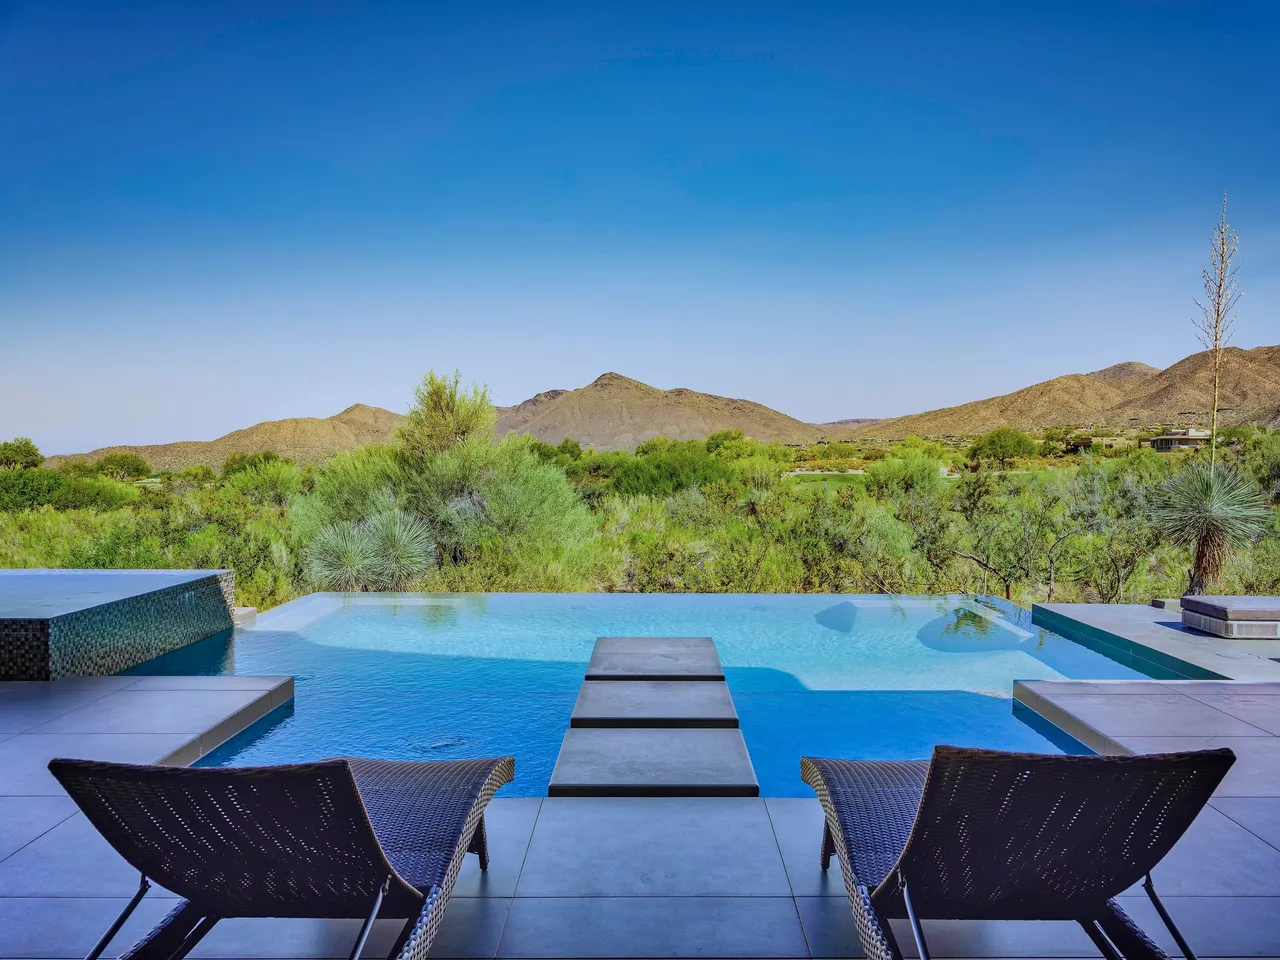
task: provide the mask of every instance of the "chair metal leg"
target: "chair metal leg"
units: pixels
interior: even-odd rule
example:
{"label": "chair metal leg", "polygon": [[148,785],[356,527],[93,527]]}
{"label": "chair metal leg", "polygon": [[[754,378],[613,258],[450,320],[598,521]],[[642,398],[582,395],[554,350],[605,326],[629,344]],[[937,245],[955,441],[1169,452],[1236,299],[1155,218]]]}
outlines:
{"label": "chair metal leg", "polygon": [[1105,960],[1124,960],[1124,958],[1106,936],[1096,921],[1081,921],[1079,923],[1099,950]]}
{"label": "chair metal leg", "polygon": [[141,875],[139,887],[131,899],[106,932],[87,956],[85,960],[97,960],[118,933],[121,928],[143,899],[150,888],[150,883],[146,876]]}
{"label": "chair metal leg", "polygon": [[182,901],[152,930],[121,956],[119,960],[167,960],[185,955],[179,951],[189,951],[218,922],[218,918],[209,916],[201,906],[189,901]]}
{"label": "chair metal leg", "polygon": [[829,868],[832,855],[835,853],[835,844],[829,823],[824,819],[823,834],[821,844],[820,860],[821,864],[821,868],[824,872]]}
{"label": "chair metal leg", "polygon": [[478,854],[480,869],[483,871],[487,870],[489,865],[489,858],[485,820],[482,814],[478,822],[469,844],[467,852]]}
{"label": "chair metal leg", "polygon": [[1145,878],[1142,885],[1183,955],[1186,960],[1198,960],[1171,916],[1156,893],[1151,877],[1149,873]]}
{"label": "chair metal leg", "polygon": [[204,916],[169,956],[166,960],[182,960],[190,953],[218,922],[220,918]]}
{"label": "chair metal leg", "polygon": [[906,911],[918,952],[920,960],[931,960],[927,947],[923,931],[909,894],[906,878],[899,872],[899,879]]}
{"label": "chair metal leg", "polygon": [[368,938],[382,905],[383,900],[391,885],[391,878],[389,875],[378,891],[370,913],[362,925],[356,941],[350,954],[350,960],[358,960]]}

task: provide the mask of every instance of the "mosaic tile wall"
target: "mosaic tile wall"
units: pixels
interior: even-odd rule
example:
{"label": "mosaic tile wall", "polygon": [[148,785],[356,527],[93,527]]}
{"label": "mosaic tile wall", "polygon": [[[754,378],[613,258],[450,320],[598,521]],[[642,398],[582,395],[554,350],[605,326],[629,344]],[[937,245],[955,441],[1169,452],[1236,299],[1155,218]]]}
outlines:
{"label": "mosaic tile wall", "polygon": [[0,621],[0,681],[9,680],[50,679],[49,670],[48,620],[32,620],[6,619]]}
{"label": "mosaic tile wall", "polygon": [[234,573],[220,570],[207,577],[45,620],[0,621],[0,679],[46,680],[69,676],[109,675],[233,627]]}

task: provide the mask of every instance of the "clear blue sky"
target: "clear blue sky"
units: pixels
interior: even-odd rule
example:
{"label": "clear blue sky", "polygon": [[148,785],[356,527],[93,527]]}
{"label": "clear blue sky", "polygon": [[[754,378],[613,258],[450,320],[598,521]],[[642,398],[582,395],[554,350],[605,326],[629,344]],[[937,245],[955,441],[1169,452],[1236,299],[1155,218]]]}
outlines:
{"label": "clear blue sky", "polygon": [[808,420],[894,415],[1005,392],[1048,377],[1135,358],[1164,366],[1197,348],[1188,318],[1223,187],[1241,238],[1240,346],[1280,342],[1280,14],[1275,3],[725,4],[480,4],[7,2],[0,0],[0,435],[29,434],[48,452],[212,436],[266,418],[331,414],[356,401],[403,409],[424,370],[457,368],[511,404],[543,389],[576,387],[611,369],[654,384],[749,397]]}

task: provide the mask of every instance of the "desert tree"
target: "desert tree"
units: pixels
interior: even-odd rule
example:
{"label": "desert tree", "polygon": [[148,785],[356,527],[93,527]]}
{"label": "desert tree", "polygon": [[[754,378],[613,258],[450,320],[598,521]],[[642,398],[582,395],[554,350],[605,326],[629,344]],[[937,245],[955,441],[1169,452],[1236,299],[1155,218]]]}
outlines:
{"label": "desert tree", "polygon": [[1224,349],[1234,334],[1236,317],[1233,311],[1242,294],[1238,286],[1234,258],[1238,248],[1238,237],[1227,221],[1227,194],[1224,190],[1220,221],[1214,228],[1209,262],[1202,269],[1204,299],[1194,301],[1202,314],[1193,321],[1202,344],[1212,353],[1213,377],[1210,447],[1210,464],[1216,463],[1217,426],[1221,379],[1224,357]]}

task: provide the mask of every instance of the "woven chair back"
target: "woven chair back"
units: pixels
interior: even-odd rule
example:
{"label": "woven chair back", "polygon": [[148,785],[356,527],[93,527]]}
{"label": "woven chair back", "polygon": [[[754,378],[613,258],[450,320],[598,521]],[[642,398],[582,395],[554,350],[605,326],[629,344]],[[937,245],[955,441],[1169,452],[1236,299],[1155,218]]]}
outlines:
{"label": "woven chair back", "polygon": [[1169,851],[1196,818],[1236,758],[1228,749],[1138,756],[1045,756],[940,746],[935,749],[910,837],[895,868],[873,893],[873,901],[891,915],[902,916],[899,876],[905,876],[914,906],[922,917],[980,919],[1074,919],[1096,915],[1108,901],[1141,880]]}
{"label": "woven chair back", "polygon": [[411,916],[422,903],[422,895],[400,879],[387,860],[374,833],[346,760],[257,768],[174,768],[56,759],[48,767],[89,820],[124,859],[152,881],[200,906],[208,915],[222,917],[365,917],[378,891],[388,877],[394,878],[386,902],[386,916]]}

